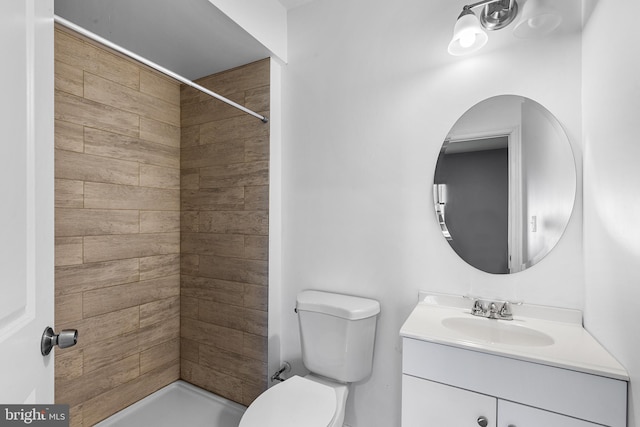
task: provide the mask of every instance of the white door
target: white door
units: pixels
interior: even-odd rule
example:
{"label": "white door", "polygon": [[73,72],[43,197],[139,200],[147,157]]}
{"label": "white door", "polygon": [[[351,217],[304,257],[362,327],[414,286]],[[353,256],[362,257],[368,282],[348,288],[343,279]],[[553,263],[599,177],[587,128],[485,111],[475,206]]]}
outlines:
{"label": "white door", "polygon": [[43,357],[40,352],[40,340],[45,327],[53,324],[53,300],[54,296],[53,187],[53,95],[53,0],[3,0],[0,4],[0,53],[2,57],[0,68],[0,401],[4,404],[39,403],[43,404],[54,403],[53,356]]}

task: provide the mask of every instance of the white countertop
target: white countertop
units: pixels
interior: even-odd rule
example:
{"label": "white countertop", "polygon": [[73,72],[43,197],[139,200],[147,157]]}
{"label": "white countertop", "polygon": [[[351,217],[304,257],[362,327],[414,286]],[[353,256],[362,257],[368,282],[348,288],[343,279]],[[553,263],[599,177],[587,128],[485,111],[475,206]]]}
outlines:
{"label": "white countertop", "polygon": [[[628,381],[629,377],[623,366],[612,356],[582,327],[580,311],[522,304],[512,307],[513,317],[512,321],[487,319],[471,315],[472,301],[463,297],[421,292],[420,301],[401,328],[400,335],[404,337],[441,344],[562,368]],[[444,326],[443,319],[476,319],[480,322],[499,322],[508,323],[507,327],[520,327],[532,329],[553,338],[553,344],[533,346],[493,342]],[[496,323],[482,326],[501,326]]]}

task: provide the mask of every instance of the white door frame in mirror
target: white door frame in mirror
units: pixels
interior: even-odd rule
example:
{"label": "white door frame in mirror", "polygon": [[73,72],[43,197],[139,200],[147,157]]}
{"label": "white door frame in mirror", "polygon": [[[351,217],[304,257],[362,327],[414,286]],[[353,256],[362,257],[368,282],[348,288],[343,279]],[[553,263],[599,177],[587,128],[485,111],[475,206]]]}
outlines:
{"label": "white door frame in mirror", "polygon": [[452,132],[447,139],[447,145],[452,144],[470,141],[501,137],[507,137],[508,143],[509,181],[508,185],[509,191],[508,219],[509,239],[508,243],[509,253],[508,265],[510,273],[514,273],[524,269],[523,252],[523,242],[518,236],[522,236],[523,220],[522,195],[522,167],[521,130],[520,125],[506,128],[492,130],[473,133],[460,133]]}

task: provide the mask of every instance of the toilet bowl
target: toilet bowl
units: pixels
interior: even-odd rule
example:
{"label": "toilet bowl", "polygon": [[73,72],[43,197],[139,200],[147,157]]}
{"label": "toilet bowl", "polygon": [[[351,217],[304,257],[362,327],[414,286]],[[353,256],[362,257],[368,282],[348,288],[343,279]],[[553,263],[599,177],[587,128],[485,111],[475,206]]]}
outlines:
{"label": "toilet bowl", "polygon": [[239,427],[263,427],[267,426],[290,427],[342,427],[344,418],[348,389],[346,384],[339,384],[316,377],[310,374],[305,377],[294,376],[283,382],[272,387],[258,397],[249,407],[242,418]]}

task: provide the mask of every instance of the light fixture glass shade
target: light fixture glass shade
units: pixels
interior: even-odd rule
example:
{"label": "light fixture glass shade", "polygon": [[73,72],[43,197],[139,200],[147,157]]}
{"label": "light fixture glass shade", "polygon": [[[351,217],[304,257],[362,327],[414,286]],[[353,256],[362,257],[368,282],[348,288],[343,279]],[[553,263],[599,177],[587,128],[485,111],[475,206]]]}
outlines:
{"label": "light fixture glass shade", "polygon": [[516,38],[531,38],[542,37],[554,31],[562,22],[562,17],[556,9],[544,4],[544,2],[539,0],[528,0],[524,5],[521,18],[514,28],[513,33]]}
{"label": "light fixture glass shade", "polygon": [[458,56],[468,54],[476,51],[483,47],[488,42],[488,37],[485,31],[481,28],[479,20],[474,13],[470,11],[465,11],[458,19],[455,25],[453,37],[448,46],[448,51],[451,55]]}

